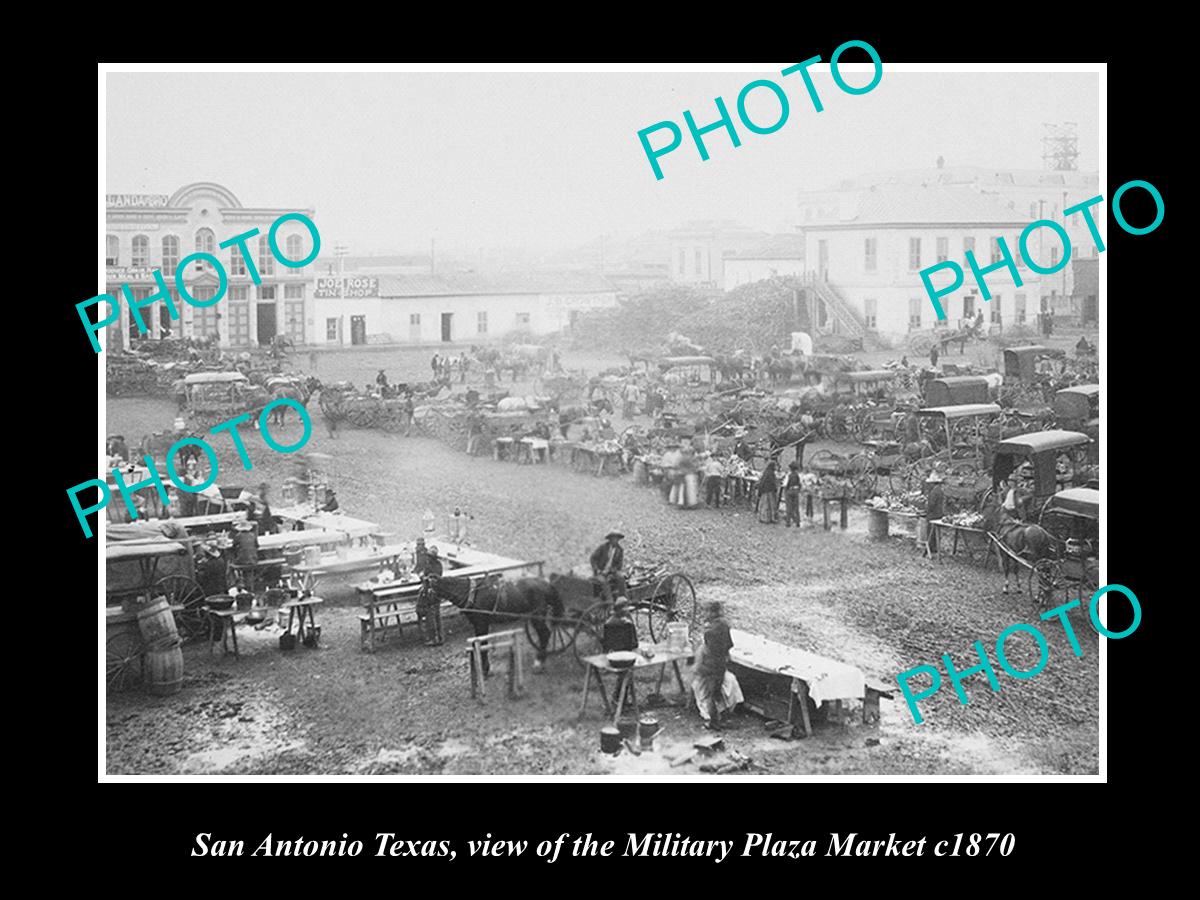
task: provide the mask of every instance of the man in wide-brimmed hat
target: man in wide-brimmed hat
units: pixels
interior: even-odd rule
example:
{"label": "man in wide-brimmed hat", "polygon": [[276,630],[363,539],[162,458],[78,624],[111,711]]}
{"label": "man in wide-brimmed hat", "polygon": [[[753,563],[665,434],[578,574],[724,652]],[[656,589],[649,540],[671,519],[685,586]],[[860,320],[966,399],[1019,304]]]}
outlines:
{"label": "man in wide-brimmed hat", "polygon": [[437,591],[437,582],[444,572],[437,546],[429,546],[425,554],[425,560],[420,572],[422,583],[416,606],[418,621],[426,646],[440,646],[443,642],[441,615],[441,600]]}
{"label": "man in wide-brimmed hat", "polygon": [[692,684],[698,710],[705,722],[705,727],[714,730],[720,730],[722,714],[731,711],[744,700],[737,678],[728,669],[729,656],[733,645],[729,624],[724,617],[722,604],[717,601],[708,601],[704,606],[705,623],[702,642],[697,652]]}
{"label": "man in wide-brimmed hat", "polygon": [[625,537],[623,533],[613,530],[606,535],[605,542],[596,548],[592,553],[589,560],[593,573],[593,580],[600,586],[602,594],[607,601],[612,602],[614,596],[623,596],[626,592],[626,585],[623,568],[623,549],[620,542]]}
{"label": "man in wide-brimmed hat", "polygon": [[[925,483],[927,490],[925,506],[925,518],[930,522],[942,519],[946,513],[945,497],[943,485],[945,479],[941,472],[935,469],[927,476]],[[929,545],[931,553],[937,553],[937,529],[931,526],[929,534]]]}

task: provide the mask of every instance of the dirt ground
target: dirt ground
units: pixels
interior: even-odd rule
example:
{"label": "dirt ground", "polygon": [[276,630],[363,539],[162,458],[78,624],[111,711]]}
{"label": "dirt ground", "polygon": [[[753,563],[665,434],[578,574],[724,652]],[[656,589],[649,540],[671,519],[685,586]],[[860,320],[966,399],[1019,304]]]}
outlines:
{"label": "dirt ground", "polygon": [[[441,518],[454,504],[470,511],[472,544],[509,557],[546,560],[548,572],[578,565],[612,527],[627,533],[627,562],[666,563],[694,580],[699,599],[722,599],[734,626],[859,666],[871,679],[894,684],[896,674],[919,664],[937,664],[947,652],[960,670],[975,663],[971,644],[980,639],[995,661],[995,637],[1011,624],[1038,621],[1028,598],[1001,594],[1001,575],[965,560],[925,561],[907,536],[868,541],[864,513],[854,510],[846,532],[762,525],[744,508],[681,510],[665,506],[658,491],[635,484],[629,476],[597,478],[554,466],[522,466],[467,456],[431,440],[349,428],[333,439],[318,418],[308,447],[334,456],[328,467],[345,512],[381,523],[402,538],[418,535],[426,508]],[[550,659],[544,673],[527,676],[528,693],[518,701],[504,698],[503,674],[492,678],[486,703],[471,701],[463,641],[470,631],[462,619],[447,619],[447,644],[428,649],[412,634],[371,654],[360,651],[355,593],[347,583],[322,587],[321,647],[282,653],[274,629],[239,628],[242,657],[210,655],[204,644],[185,647],[184,690],[168,698],[139,693],[112,694],[106,701],[107,771],[112,774],[444,774],[695,775],[699,762],[670,767],[703,733],[694,707],[684,708],[670,683],[654,712],[665,727],[652,752],[611,758],[598,752],[599,705],[578,718],[583,674],[571,654]],[[1049,664],[1038,676],[1018,682],[997,668],[1001,690],[994,693],[981,673],[965,679],[970,704],[960,705],[947,676],[938,695],[920,705],[926,724],[915,726],[903,699],[883,700],[880,725],[863,726],[855,708],[845,724],[824,723],[810,739],[787,741],[772,737],[764,721],[748,711],[737,715],[724,735],[727,748],[752,760],[745,772],[772,774],[1093,774],[1098,768],[1098,638],[1078,609],[1071,618],[1084,649],[1075,658],[1059,625],[1042,624],[1050,646]],[[382,366],[393,381],[426,379],[430,350],[368,349],[319,353],[316,370],[321,378],[369,381]],[[223,484],[282,483],[292,467],[253,431],[243,432],[254,470],[243,472],[227,439],[217,441]],[[157,400],[109,399],[106,430],[132,438],[171,426],[173,404]],[[1013,667],[1028,668],[1036,654],[1020,636],[1006,646]],[[594,370],[620,361],[566,354],[566,365]],[[300,428],[293,421],[280,440],[295,440]],[[299,367],[309,369],[308,353],[299,354]]]}

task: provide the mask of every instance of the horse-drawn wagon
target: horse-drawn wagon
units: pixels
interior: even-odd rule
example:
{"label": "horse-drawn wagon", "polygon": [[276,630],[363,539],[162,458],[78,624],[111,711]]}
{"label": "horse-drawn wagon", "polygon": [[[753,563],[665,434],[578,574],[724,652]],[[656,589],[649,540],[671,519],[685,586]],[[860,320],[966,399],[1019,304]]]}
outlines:
{"label": "horse-drawn wagon", "polygon": [[963,375],[931,379],[925,386],[925,403],[930,407],[939,407],[970,404],[985,404],[993,401],[988,378],[978,375]]}
{"label": "horse-drawn wagon", "polygon": [[271,399],[266,387],[252,384],[246,376],[239,372],[200,372],[185,376],[186,414],[202,427],[209,427],[244,413],[250,413],[256,417]]}
{"label": "horse-drawn wagon", "polygon": [[1062,389],[1055,393],[1053,408],[1057,427],[1084,433],[1096,441],[1099,436],[1099,414],[1100,386],[1096,384],[1083,384]]}
{"label": "horse-drawn wagon", "polygon": [[1094,468],[1089,461],[1089,448],[1092,442],[1086,434],[1056,429],[1019,435],[1000,442],[996,448],[992,471],[993,488],[1015,472],[1019,477],[1026,473],[1033,502],[1038,508],[1051,496],[1064,488],[1085,486],[1094,479]]}

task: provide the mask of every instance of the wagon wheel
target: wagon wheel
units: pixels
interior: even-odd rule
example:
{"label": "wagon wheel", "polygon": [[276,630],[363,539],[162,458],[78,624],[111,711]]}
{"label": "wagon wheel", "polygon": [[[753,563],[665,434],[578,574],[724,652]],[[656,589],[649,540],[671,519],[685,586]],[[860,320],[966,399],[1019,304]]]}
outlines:
{"label": "wagon wheel", "polygon": [[585,658],[603,653],[602,636],[603,623],[611,616],[612,606],[608,601],[601,601],[594,604],[580,614],[574,624],[574,635],[573,646],[576,659],[581,667],[586,667]]}
{"label": "wagon wheel", "polygon": [[647,622],[651,639],[656,643],[666,638],[667,622],[685,620],[693,630],[697,625],[698,611],[694,586],[686,576],[680,573],[673,573],[660,580],[656,585],[650,599],[650,605],[646,608]]}
{"label": "wagon wheel", "polygon": [[877,484],[878,480],[874,457],[869,453],[864,452],[852,457],[850,461],[850,475],[854,487],[856,500],[863,500],[875,495],[877,491]]}
{"label": "wagon wheel", "polygon": [[1029,596],[1033,600],[1035,611],[1039,611],[1050,608],[1055,596],[1059,590],[1065,587],[1062,576],[1061,567],[1058,561],[1049,559],[1041,559],[1034,564],[1030,572],[1029,583]]}
{"label": "wagon wheel", "polygon": [[400,409],[385,407],[379,421],[380,426],[386,431],[392,433],[396,433],[400,431],[404,428],[404,418]]}
{"label": "wagon wheel", "polygon": [[827,449],[823,449],[814,454],[809,460],[808,467],[812,470],[818,472],[832,472],[837,467],[836,462],[826,462],[826,460],[835,461],[839,458],[836,454]]}
{"label": "wagon wheel", "polygon": [[208,617],[203,608],[206,595],[199,583],[191,578],[179,575],[172,575],[159,579],[153,586],[152,597],[165,596],[170,606],[180,606],[184,608],[176,613],[176,621],[180,636],[185,641],[193,640],[207,635],[209,624]]}
{"label": "wagon wheel", "polygon": [[[556,618],[548,616],[545,621],[550,630],[548,645],[543,649],[546,655],[556,655],[564,652],[572,646],[578,633],[576,620],[561,618]],[[527,640],[531,646],[536,648],[540,646],[540,639],[536,630],[533,626],[534,618],[525,618],[524,623],[524,629]]]}
{"label": "wagon wheel", "polygon": [[106,641],[106,686],[108,691],[126,690],[135,683],[141,672],[135,672],[135,667],[140,668],[144,646],[139,633],[126,631],[114,634]]}
{"label": "wagon wheel", "polygon": [[367,428],[371,426],[374,420],[374,409],[361,405],[356,405],[350,407],[347,411],[347,418],[350,423],[356,427]]}
{"label": "wagon wheel", "polygon": [[860,441],[867,441],[878,435],[880,430],[878,423],[874,418],[871,410],[864,410],[857,419],[856,438]]}

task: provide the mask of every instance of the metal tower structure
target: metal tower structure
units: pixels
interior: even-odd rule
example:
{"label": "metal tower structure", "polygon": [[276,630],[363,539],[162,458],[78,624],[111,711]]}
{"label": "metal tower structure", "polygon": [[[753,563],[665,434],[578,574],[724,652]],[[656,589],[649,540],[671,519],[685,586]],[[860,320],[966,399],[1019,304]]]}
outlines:
{"label": "metal tower structure", "polygon": [[1065,122],[1061,124],[1044,123],[1045,134],[1042,140],[1044,168],[1053,171],[1076,171],[1078,167],[1078,146],[1077,123]]}

